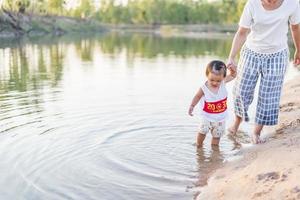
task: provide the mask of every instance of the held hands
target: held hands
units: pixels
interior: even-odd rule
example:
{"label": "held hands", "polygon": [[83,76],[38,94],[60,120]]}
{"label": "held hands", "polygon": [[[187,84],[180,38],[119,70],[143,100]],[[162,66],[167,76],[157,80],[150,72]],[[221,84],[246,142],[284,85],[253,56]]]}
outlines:
{"label": "held hands", "polygon": [[236,71],[237,66],[234,60],[234,58],[229,58],[227,64],[228,71],[229,69],[231,73],[233,72],[237,72]]}
{"label": "held hands", "polygon": [[231,77],[235,78],[237,74],[237,73],[236,69],[231,68],[227,69],[229,70],[230,74]]}
{"label": "held hands", "polygon": [[227,64],[227,69],[228,69],[230,73],[229,76],[232,78],[229,78],[227,82],[231,81],[232,80],[236,77],[237,73],[237,65],[236,65],[234,60],[233,58],[229,58]]}

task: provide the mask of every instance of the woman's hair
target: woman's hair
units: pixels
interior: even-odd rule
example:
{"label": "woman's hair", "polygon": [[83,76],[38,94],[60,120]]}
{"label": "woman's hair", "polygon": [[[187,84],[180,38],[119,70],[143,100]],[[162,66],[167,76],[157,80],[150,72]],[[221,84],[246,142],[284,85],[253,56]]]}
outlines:
{"label": "woman's hair", "polygon": [[224,62],[218,60],[214,60],[210,62],[209,62],[206,68],[206,76],[210,75],[209,74],[209,73],[213,73],[217,75],[223,74],[224,77],[226,77],[226,66]]}

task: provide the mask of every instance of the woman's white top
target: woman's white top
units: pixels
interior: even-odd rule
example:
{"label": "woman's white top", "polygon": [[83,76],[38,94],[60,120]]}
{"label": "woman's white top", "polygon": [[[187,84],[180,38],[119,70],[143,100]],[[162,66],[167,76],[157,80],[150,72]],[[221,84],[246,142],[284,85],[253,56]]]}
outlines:
{"label": "woman's white top", "polygon": [[224,81],[221,84],[217,93],[215,93],[209,90],[209,89],[206,85],[207,83],[203,84],[201,88],[204,94],[202,98],[200,99],[200,103],[201,113],[200,111],[201,117],[202,117],[211,122],[217,122],[224,121],[227,117],[228,113],[227,108],[227,92]]}
{"label": "woman's white top", "polygon": [[300,9],[299,0],[283,0],[282,4],[277,8],[273,10],[265,10],[262,4],[261,0],[248,0],[244,8],[244,10],[240,19],[239,26],[246,28],[250,28],[251,32],[249,34],[245,43],[248,48],[258,53],[266,53],[266,54],[278,52],[284,49],[288,48],[287,39],[287,35],[288,31],[289,23],[293,25],[300,23]]}

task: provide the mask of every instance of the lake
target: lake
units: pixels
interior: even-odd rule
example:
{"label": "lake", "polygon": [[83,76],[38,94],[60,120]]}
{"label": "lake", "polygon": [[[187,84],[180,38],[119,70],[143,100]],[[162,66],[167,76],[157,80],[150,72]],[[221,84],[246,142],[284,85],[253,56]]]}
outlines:
{"label": "lake", "polygon": [[[207,137],[203,149],[197,150],[195,146],[198,118],[188,116],[187,112],[193,96],[205,79],[204,71],[207,63],[213,59],[220,59],[225,61],[230,49],[232,36],[213,39],[197,38],[165,37],[149,34],[122,34],[111,33],[100,35],[81,35],[56,38],[51,37],[3,40],[0,45],[0,176],[0,199],[90,199],[113,200],[117,199],[144,200],[170,199],[183,200],[195,198],[200,190],[214,170],[220,167],[238,153],[242,146],[249,146],[248,141],[245,137],[241,145],[236,143],[226,136],[222,138],[219,149],[211,149],[209,144],[211,137]],[[287,81],[300,73],[291,66],[287,74]],[[243,125],[243,129],[251,130],[253,122]],[[227,87],[231,96],[232,81]],[[232,101],[229,101],[229,109],[232,109]],[[231,113],[227,126],[233,118]],[[254,116],[254,107],[249,113]]]}

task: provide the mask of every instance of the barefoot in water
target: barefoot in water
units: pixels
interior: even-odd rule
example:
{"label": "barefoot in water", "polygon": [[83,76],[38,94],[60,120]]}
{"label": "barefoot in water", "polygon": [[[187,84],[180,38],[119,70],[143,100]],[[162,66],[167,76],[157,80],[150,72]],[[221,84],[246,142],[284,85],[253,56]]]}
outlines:
{"label": "barefoot in water", "polygon": [[235,136],[240,135],[244,135],[247,133],[242,130],[238,130],[233,127],[231,127],[227,129],[230,134],[230,135]]}
{"label": "barefoot in water", "polygon": [[252,143],[255,144],[261,144],[266,142],[266,140],[261,138],[260,135],[256,134],[253,134],[252,137]]}
{"label": "barefoot in water", "polygon": [[235,136],[237,133],[237,129],[233,128],[235,127],[232,127],[228,128],[228,133],[229,131],[230,135]]}

